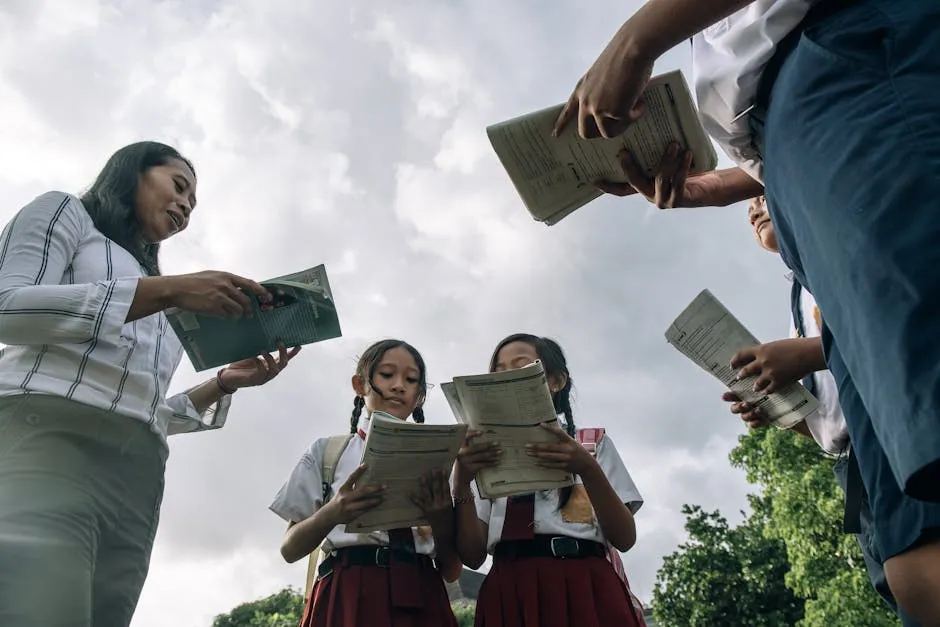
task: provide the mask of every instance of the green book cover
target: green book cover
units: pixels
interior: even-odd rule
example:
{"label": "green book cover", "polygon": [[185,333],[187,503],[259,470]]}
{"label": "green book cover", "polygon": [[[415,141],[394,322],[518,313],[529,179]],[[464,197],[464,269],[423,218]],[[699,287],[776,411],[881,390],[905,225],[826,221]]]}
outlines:
{"label": "green book cover", "polygon": [[174,308],[166,312],[168,321],[180,340],[196,371],[202,371],[266,353],[276,352],[279,342],[288,347],[305,345],[338,337],[342,334],[325,267],[320,265],[310,269],[261,282],[274,296],[273,304],[262,305],[252,295],[253,316],[236,319],[213,317]]}

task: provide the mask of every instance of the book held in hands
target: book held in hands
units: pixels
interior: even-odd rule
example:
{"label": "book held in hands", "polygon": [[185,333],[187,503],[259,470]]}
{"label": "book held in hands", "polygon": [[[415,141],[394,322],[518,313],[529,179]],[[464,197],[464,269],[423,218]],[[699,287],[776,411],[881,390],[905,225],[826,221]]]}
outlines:
{"label": "book held in hands", "polygon": [[618,137],[584,140],[577,135],[577,122],[570,123],[558,138],[552,136],[554,124],[563,107],[557,105],[486,127],[487,133],[494,150],[529,212],[535,220],[552,225],[603,194],[592,183],[601,180],[625,182],[619,154],[625,148],[631,152],[641,170],[651,177],[657,172],[668,145],[675,140],[682,150],[691,150],[693,154],[690,174],[698,174],[714,170],[718,163],[717,154],[699,119],[688,85],[681,71],[676,70],[652,77],[642,96],[645,106],[645,114]]}
{"label": "book held in hands", "polygon": [[530,443],[559,443],[557,436],[539,425],[545,422],[555,422],[557,418],[543,365],[538,361],[519,369],[469,376],[455,377],[452,382],[442,384],[441,388],[456,418],[473,430],[483,432],[474,442],[497,441],[504,451],[498,465],[480,470],[476,476],[477,487],[482,498],[493,499],[518,494],[565,487],[574,484],[574,475],[565,471],[538,466],[536,459],[527,454],[526,445]]}
{"label": "book held in hands", "polygon": [[279,343],[289,347],[305,345],[342,336],[341,330],[325,267],[320,265],[303,271],[268,280],[261,283],[271,293],[273,301],[262,304],[254,294],[248,295],[252,305],[252,315],[235,319],[215,317],[174,308],[165,312],[169,322],[197,372],[229,364],[243,359],[277,351]]}
{"label": "book held in hands", "polygon": [[743,401],[762,409],[771,423],[783,429],[789,429],[804,419],[819,407],[818,401],[801,383],[794,383],[779,391],[766,395],[754,392],[753,387],[757,375],[737,380],[730,364],[733,357],[739,350],[759,345],[758,341],[707,288],[698,294],[666,331],[665,336],[667,341],[694,363],[720,381]]}

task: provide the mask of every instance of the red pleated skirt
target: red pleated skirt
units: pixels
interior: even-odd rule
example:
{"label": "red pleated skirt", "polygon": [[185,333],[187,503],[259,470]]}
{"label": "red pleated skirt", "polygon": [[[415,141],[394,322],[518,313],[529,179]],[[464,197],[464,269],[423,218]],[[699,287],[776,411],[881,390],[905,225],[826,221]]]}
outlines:
{"label": "red pleated skirt", "polygon": [[342,565],[337,563],[332,574],[316,582],[310,595],[300,627],[458,627],[443,580],[439,572],[429,564],[414,564],[403,566],[417,571],[412,579],[419,588],[420,598],[425,602],[418,608],[396,607],[392,601],[391,568],[378,566]]}
{"label": "red pleated skirt", "polygon": [[607,559],[600,557],[589,557],[573,559],[560,559],[552,557],[536,558],[496,558],[480,589],[477,602],[475,627],[638,627],[638,622],[627,590]]}

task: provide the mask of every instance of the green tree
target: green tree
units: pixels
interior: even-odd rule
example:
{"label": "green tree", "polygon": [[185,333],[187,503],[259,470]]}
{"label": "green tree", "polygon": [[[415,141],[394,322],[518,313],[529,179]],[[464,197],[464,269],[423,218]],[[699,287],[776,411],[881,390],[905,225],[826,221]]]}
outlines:
{"label": "green tree", "polygon": [[457,601],[452,606],[457,621],[458,627],[473,627],[475,615],[475,605],[471,602]]}
{"label": "green tree", "polygon": [[706,512],[697,506],[683,506],[689,540],[671,555],[666,557],[657,577],[652,604],[654,617],[659,624],[672,627],[690,627],[722,625],[746,627],[772,627],[793,625],[803,617],[803,603],[783,582],[788,567],[785,548],[781,541],[765,536],[764,531],[770,504],[764,499],[750,497],[753,513],[743,522],[733,529],[718,512]]}
{"label": "green tree", "polygon": [[765,536],[784,543],[790,568],[786,576],[787,586],[806,601],[805,617],[800,627],[812,627],[836,624],[854,624],[875,627],[899,625],[899,621],[870,585],[859,546],[854,536],[843,533],[841,527],[844,498],[832,471],[834,461],[822,454],[815,443],[792,432],[771,428],[754,430],[738,439],[740,444],[731,452],[731,464],[745,470],[749,482],[759,485],[770,506],[769,522],[764,529]]}
{"label": "green tree", "polygon": [[286,588],[274,594],[259,600],[242,604],[234,608],[230,613],[217,616],[212,623],[212,627],[297,627],[302,617],[304,606],[302,594],[291,588]]}

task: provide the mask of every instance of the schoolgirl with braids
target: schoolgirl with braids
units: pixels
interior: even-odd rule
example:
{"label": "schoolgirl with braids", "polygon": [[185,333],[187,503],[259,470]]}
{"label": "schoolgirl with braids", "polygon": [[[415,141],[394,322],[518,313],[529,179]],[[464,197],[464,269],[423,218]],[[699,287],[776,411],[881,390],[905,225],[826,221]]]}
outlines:
{"label": "schoolgirl with braids", "polygon": [[577,484],[568,488],[492,500],[478,498],[473,478],[480,469],[497,464],[501,451],[498,443],[473,443],[479,432],[470,432],[460,451],[454,473],[454,498],[457,515],[457,550],[464,564],[477,569],[490,553],[494,560],[478,594],[475,627],[579,627],[634,626],[640,624],[624,579],[620,578],[608,556],[611,546],[622,553],[634,546],[636,535],[633,515],[643,501],[612,441],[602,433],[593,444],[594,452],[577,440],[571,402],[572,380],[562,348],[553,340],[529,334],[514,334],[499,342],[488,365],[491,372],[520,368],[540,359],[545,369],[557,416],[547,416],[542,427],[557,435],[557,444],[529,444],[526,451],[543,466],[575,473]]}
{"label": "schoolgirl with braids", "polygon": [[454,546],[454,525],[452,495],[446,475],[437,472],[422,478],[423,491],[412,498],[423,511],[430,527],[406,528],[366,533],[347,533],[344,526],[383,501],[383,487],[357,485],[366,467],[359,465],[371,415],[378,410],[404,421],[411,416],[418,423],[425,422],[422,407],[427,391],[426,367],[419,351],[404,341],[390,339],[375,343],[361,355],[351,382],[355,393],[350,421],[350,436],[336,463],[332,485],[323,485],[323,469],[329,438],[318,439],[303,456],[270,507],[289,524],[280,551],[287,562],[299,561],[320,546],[325,556],[317,571],[317,578],[304,611],[301,627],[457,627],[443,580],[454,581],[459,577],[462,567]]}

